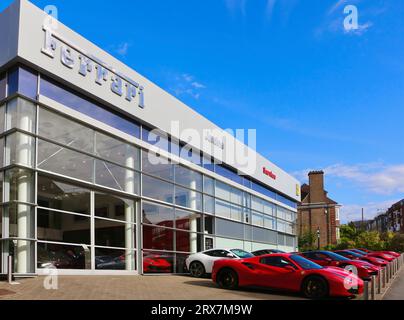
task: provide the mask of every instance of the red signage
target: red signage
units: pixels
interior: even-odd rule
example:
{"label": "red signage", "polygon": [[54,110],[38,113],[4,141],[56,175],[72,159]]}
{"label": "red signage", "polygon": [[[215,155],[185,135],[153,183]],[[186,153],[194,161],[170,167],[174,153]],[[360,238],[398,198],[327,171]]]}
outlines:
{"label": "red signage", "polygon": [[273,172],[269,170],[264,167],[263,169],[263,173],[274,180],[278,179],[277,178],[277,177]]}

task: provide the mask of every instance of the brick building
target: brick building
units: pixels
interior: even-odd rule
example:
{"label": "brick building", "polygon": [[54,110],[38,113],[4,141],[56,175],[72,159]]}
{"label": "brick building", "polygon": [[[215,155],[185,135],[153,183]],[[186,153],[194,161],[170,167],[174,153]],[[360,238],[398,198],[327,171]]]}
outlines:
{"label": "brick building", "polygon": [[399,232],[404,233],[404,199],[394,204],[388,209],[386,214],[387,218],[388,230],[394,232]]}
{"label": "brick building", "polygon": [[340,222],[339,213],[340,205],[335,201],[328,197],[328,193],[324,188],[324,171],[314,171],[309,173],[309,184],[302,184],[301,191],[302,201],[298,207],[298,235],[301,236],[308,232],[316,234],[319,232],[320,236],[320,246],[323,247],[332,244],[337,244],[339,237],[339,230]]}

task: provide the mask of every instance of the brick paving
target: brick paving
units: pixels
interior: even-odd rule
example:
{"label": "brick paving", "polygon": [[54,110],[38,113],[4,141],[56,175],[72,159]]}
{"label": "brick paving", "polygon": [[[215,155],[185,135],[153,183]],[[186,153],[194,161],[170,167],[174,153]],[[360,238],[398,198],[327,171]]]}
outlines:
{"label": "brick paving", "polygon": [[218,288],[210,279],[196,279],[184,276],[60,276],[58,282],[59,290],[46,290],[44,287],[44,277],[40,277],[28,279],[18,279],[19,285],[10,285],[6,282],[0,282],[0,300],[249,300],[253,299],[264,300],[299,300],[304,298],[297,294],[288,294],[257,289],[242,289],[234,291],[223,290]]}

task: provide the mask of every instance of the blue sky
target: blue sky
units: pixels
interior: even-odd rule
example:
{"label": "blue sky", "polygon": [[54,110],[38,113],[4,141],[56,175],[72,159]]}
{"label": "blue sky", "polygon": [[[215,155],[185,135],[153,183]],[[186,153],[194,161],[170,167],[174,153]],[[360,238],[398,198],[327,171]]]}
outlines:
{"label": "blue sky", "polygon": [[[303,181],[309,169],[324,169],[326,173],[326,185],[331,197],[344,205],[342,218],[343,222],[360,217],[360,208],[364,206],[367,217],[371,217],[380,209],[387,209],[393,202],[404,198],[404,26],[404,1],[388,0],[182,0],[171,1],[151,0],[123,0],[118,2],[62,0],[45,1],[33,0],[40,7],[50,4],[58,6],[60,20],[168,91],[223,128],[257,128],[257,149],[262,154]],[[345,5],[356,5],[359,13],[359,31],[347,32],[343,27]],[[1,10],[12,2],[3,0],[0,5]]]}

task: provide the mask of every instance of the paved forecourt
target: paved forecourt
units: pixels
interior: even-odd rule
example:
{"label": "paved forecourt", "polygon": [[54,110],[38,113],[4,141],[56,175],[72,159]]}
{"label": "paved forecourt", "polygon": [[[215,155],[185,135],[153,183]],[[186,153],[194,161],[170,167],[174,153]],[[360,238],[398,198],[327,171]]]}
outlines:
{"label": "paved forecourt", "polygon": [[5,282],[0,282],[0,300],[4,299],[11,300],[172,300],[293,300],[299,300],[304,299],[300,294],[294,294],[282,293],[260,289],[243,289],[232,291],[224,290],[219,288],[209,279],[197,279],[186,276],[173,276],[111,276],[107,277],[103,276],[60,276],[58,280],[58,290],[46,290],[44,287],[44,277],[40,277],[28,279],[18,280],[19,285],[10,285]]}

